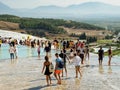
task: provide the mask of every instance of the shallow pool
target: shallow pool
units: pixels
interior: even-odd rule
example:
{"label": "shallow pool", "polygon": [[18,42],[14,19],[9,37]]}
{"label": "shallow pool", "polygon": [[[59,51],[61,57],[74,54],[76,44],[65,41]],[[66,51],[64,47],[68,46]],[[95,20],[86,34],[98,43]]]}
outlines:
{"label": "shallow pool", "polygon": [[[37,48],[33,48],[21,45],[17,45],[18,51],[18,58],[22,58],[31,57],[37,57]],[[10,58],[9,49],[9,45],[7,44],[2,44],[2,46],[0,48],[0,60],[9,59]],[[41,54],[40,52],[41,56],[42,56],[46,54],[43,47],[42,49],[41,47]],[[51,54],[54,54],[56,51],[57,50],[51,50]]]}

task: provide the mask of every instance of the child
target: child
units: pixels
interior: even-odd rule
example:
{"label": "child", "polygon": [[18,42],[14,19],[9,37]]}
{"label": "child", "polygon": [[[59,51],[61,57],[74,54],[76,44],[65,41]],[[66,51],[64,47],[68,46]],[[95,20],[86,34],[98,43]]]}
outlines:
{"label": "child", "polygon": [[[51,63],[50,62],[48,56],[45,56],[45,61],[43,65],[42,74],[44,70],[45,69],[45,71],[44,75],[46,75],[47,86],[49,86],[51,83],[52,85],[51,81],[51,77],[49,76],[53,73],[49,71],[49,67]],[[46,67],[46,70],[45,68]],[[49,81],[50,81],[50,82],[49,83]]]}

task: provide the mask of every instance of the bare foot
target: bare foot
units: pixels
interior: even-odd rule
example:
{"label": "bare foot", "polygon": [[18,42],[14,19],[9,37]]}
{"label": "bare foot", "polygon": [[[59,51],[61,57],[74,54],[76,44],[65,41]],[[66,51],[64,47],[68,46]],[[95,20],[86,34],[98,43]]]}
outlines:
{"label": "bare foot", "polygon": [[78,76],[75,77],[78,78]]}
{"label": "bare foot", "polygon": [[57,84],[61,84],[61,81],[58,81]]}
{"label": "bare foot", "polygon": [[50,86],[50,84],[47,84],[47,86]]}

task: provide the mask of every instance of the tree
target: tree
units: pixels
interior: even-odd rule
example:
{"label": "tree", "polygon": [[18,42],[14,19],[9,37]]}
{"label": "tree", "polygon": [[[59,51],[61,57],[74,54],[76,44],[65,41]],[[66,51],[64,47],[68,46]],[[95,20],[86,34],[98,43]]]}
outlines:
{"label": "tree", "polygon": [[85,40],[86,38],[86,34],[84,33],[82,33],[79,37],[80,40]]}
{"label": "tree", "polygon": [[97,40],[97,38],[95,37],[89,37],[91,36],[87,37],[87,42],[88,44],[94,42],[98,41]]}

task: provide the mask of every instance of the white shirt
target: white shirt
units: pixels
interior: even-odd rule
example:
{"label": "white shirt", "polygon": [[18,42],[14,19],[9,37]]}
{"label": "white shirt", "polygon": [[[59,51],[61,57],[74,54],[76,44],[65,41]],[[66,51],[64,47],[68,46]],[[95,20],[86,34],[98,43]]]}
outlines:
{"label": "white shirt", "polygon": [[15,47],[15,53],[18,53],[18,49],[19,48]]}
{"label": "white shirt", "polygon": [[79,66],[81,62],[81,58],[79,56],[75,56],[73,59],[74,64],[75,66]]}
{"label": "white shirt", "polygon": [[14,47],[10,47],[9,51],[10,53],[14,53],[15,51]]}
{"label": "white shirt", "polygon": [[80,54],[84,54],[84,48],[80,48]]}

